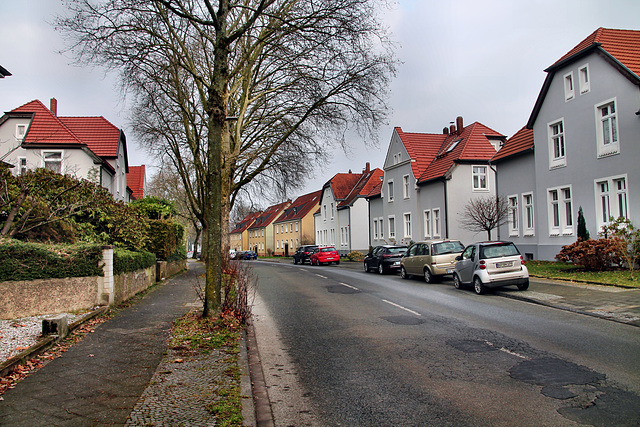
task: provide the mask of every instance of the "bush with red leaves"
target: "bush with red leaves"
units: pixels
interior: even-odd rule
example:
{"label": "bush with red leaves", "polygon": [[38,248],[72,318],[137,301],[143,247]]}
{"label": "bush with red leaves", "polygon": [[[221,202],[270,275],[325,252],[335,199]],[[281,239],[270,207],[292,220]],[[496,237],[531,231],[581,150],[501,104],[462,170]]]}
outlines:
{"label": "bush with red leaves", "polygon": [[624,259],[621,251],[620,238],[609,238],[607,239],[589,239],[584,241],[580,239],[572,244],[563,246],[561,251],[556,256],[557,261],[568,262],[577,265],[581,265],[586,271],[600,271],[613,269],[621,266]]}

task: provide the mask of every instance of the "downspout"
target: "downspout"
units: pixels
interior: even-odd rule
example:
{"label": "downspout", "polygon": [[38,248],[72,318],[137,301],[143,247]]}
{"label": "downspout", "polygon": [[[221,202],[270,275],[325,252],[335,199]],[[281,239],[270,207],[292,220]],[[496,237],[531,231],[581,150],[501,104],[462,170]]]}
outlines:
{"label": "downspout", "polygon": [[[494,172],[494,178],[496,194],[496,203],[498,203],[499,199],[498,183],[498,179],[497,175],[498,175],[497,169],[495,169],[492,165],[490,160],[488,163],[489,168]],[[496,240],[501,240],[500,235],[500,228],[498,225],[496,235]]]}
{"label": "downspout", "polygon": [[449,226],[448,205],[448,199],[447,184],[446,186],[447,179],[443,177],[443,186],[444,192],[443,190],[444,198],[444,208],[445,230],[445,239],[449,239]]}

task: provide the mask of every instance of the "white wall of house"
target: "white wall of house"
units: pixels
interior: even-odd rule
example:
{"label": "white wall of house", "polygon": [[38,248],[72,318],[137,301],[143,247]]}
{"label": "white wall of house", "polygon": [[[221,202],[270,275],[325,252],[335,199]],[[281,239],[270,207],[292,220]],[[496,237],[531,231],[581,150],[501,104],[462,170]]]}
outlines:
{"label": "white wall of house", "polygon": [[384,224],[383,199],[380,197],[376,197],[368,200],[369,209],[369,241],[368,245],[373,247],[385,244],[384,235]]}
{"label": "white wall of house", "polygon": [[368,252],[369,244],[369,230],[368,226],[369,222],[369,209],[367,199],[363,197],[358,197],[349,209],[349,221],[347,231],[350,231],[349,242],[350,243],[349,252],[354,251],[358,251],[366,254]]}
{"label": "white wall of house", "polygon": [[[556,71],[533,127],[535,146],[536,192],[538,219],[536,223],[540,259],[553,259],[562,246],[574,242],[577,237],[577,211],[582,205],[588,229],[592,237],[597,237],[602,225],[608,216],[626,215],[636,226],[640,224],[640,169],[637,164],[640,157],[640,118],[636,113],[640,106],[639,88],[623,75],[600,55],[593,53],[571,63]],[[614,105],[616,110],[608,117],[615,117],[617,130],[615,137],[616,142],[603,143],[603,124],[602,107]],[[563,125],[564,147],[563,155],[556,155],[552,136],[553,126],[561,121]],[[588,90],[581,90],[580,73],[587,67],[589,78]],[[572,75],[574,92],[571,97],[565,89],[565,78]],[[607,119],[609,126],[612,119]]]}
{"label": "white wall of house", "polygon": [[316,232],[315,243],[318,245],[336,245],[337,232],[340,226],[339,216],[337,214],[336,201],[332,190],[330,186],[324,187],[320,205],[320,212],[315,218],[315,228]]}

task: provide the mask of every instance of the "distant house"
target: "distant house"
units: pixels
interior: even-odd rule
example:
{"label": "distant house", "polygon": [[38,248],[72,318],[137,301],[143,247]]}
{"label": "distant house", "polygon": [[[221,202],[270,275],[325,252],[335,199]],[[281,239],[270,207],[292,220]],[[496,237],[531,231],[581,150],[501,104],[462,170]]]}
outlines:
{"label": "distant house", "polygon": [[368,252],[369,244],[369,206],[367,198],[372,189],[380,180],[383,174],[382,170],[377,168],[372,171],[368,162],[362,173],[338,173],[324,184],[320,201],[320,208],[314,215],[316,236],[315,243],[319,245],[331,245],[336,247],[340,255],[345,255],[352,251]]}
{"label": "distant house", "polygon": [[385,161],[383,182],[380,187],[380,194],[372,193],[369,199],[371,212],[370,225],[373,245],[396,243],[406,244],[425,239],[456,239],[466,243],[486,238],[485,234],[472,232],[464,229],[461,224],[463,207],[473,198],[490,197],[496,194],[494,172],[490,167],[489,161],[506,141],[505,136],[478,122],[464,127],[462,117],[458,117],[455,124],[445,128],[441,134],[407,133],[398,127],[394,129]]}
{"label": "distant house", "polygon": [[129,171],[127,174],[127,185],[131,192],[131,200],[139,200],[145,198],[146,188],[146,177],[145,164],[140,166],[129,166]]}
{"label": "distant house", "polygon": [[277,220],[282,214],[285,209],[291,204],[291,201],[287,201],[271,206],[257,216],[252,224],[248,229],[248,242],[249,250],[255,251],[259,256],[263,256],[271,254],[276,250],[276,243],[273,222]]}
{"label": "distant house", "polygon": [[249,244],[249,233],[248,229],[254,222],[256,218],[260,216],[263,213],[261,212],[257,212],[249,214],[239,222],[238,222],[233,230],[232,229],[229,236],[230,244],[230,249],[238,251],[245,251],[250,249]]}
{"label": "distant house", "polygon": [[13,173],[22,174],[28,169],[43,167],[57,172],[95,181],[111,192],[115,199],[129,201],[131,192],[127,189],[128,156],[124,132],[102,117],[61,117],[57,115],[57,100],[53,98],[48,109],[39,100],[35,100],[4,114],[0,119],[0,159],[15,166]]}
{"label": "distant house", "polygon": [[322,192],[320,190],[315,192],[303,195],[294,200],[273,223],[274,231],[275,247],[274,254],[278,255],[289,256],[301,245],[310,244],[314,244],[314,214],[317,210]]}
{"label": "distant house", "polygon": [[613,217],[628,217],[636,226],[640,225],[640,92],[640,31],[599,28],[545,70],[547,75],[526,127],[511,138],[492,161],[498,166],[498,191],[508,197],[511,205],[511,221],[500,230],[501,235],[522,243],[530,258],[551,260],[563,246],[577,240],[577,212],[582,206],[589,233],[596,238]]}

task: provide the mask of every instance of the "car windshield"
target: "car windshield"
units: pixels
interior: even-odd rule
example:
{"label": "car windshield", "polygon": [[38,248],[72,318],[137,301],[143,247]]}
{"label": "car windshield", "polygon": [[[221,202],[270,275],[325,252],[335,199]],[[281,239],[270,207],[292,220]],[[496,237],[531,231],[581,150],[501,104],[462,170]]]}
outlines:
{"label": "car windshield", "polygon": [[320,251],[323,252],[334,252],[335,250],[335,248],[331,247],[327,247],[329,248],[321,248]]}
{"label": "car windshield", "polygon": [[457,241],[452,241],[448,242],[444,242],[433,244],[433,255],[446,254],[455,253],[459,253],[463,251],[464,247],[461,242]]}
{"label": "car windshield", "polygon": [[505,243],[503,244],[498,244],[487,246],[481,248],[480,258],[482,259],[503,257],[510,256],[519,255],[519,251],[513,243]]}
{"label": "car windshield", "polygon": [[391,254],[403,254],[406,252],[407,248],[405,247],[399,247],[395,248],[388,248],[388,252]]}

